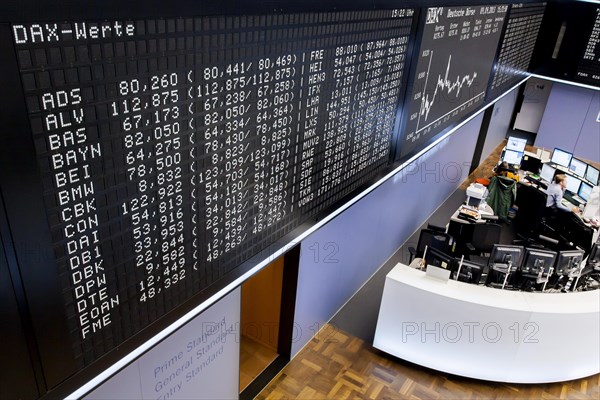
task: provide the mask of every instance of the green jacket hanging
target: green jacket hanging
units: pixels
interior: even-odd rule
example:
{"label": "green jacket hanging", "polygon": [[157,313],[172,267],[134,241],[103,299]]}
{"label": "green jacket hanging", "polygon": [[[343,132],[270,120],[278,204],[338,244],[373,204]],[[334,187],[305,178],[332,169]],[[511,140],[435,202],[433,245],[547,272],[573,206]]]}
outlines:
{"label": "green jacket hanging", "polygon": [[497,176],[493,176],[488,187],[489,194],[486,200],[487,204],[494,210],[494,212],[501,220],[508,221],[508,213],[509,209],[516,200],[516,181],[511,179]]}

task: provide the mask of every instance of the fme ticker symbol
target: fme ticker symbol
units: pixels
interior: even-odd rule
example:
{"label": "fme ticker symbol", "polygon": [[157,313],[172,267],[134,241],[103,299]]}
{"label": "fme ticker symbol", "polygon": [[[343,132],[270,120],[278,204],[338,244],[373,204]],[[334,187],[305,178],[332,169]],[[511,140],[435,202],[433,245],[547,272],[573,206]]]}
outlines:
{"label": "fme ticker symbol", "polygon": [[443,7],[433,7],[428,9],[426,24],[431,24],[438,23],[439,21],[439,16],[443,14]]}

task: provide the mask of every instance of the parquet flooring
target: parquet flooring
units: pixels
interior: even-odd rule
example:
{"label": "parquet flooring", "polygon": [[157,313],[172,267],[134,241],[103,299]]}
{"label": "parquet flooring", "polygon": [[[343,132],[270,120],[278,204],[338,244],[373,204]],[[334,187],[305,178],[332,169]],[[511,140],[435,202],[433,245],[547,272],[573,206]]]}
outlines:
{"label": "parquet flooring", "polygon": [[256,341],[248,336],[242,335],[240,345],[240,392],[244,390],[255,378],[277,358],[277,353],[273,350],[263,344]]}
{"label": "parquet flooring", "polygon": [[[473,182],[477,179],[482,178],[489,178],[494,175],[493,169],[497,164],[500,157],[503,149],[506,145],[506,140],[503,140],[490,154],[487,158],[482,161],[479,165],[467,178],[461,185],[460,188],[464,190]],[[529,147],[527,150],[530,151]]]}
{"label": "parquet flooring", "polygon": [[600,375],[564,383],[533,385],[506,384],[475,380],[450,375],[424,368],[392,357],[374,348],[363,341],[327,324],[319,333],[273,380],[256,398],[261,399],[407,399],[415,400],[434,399],[444,400],[497,399],[569,399],[596,400],[600,399]]}

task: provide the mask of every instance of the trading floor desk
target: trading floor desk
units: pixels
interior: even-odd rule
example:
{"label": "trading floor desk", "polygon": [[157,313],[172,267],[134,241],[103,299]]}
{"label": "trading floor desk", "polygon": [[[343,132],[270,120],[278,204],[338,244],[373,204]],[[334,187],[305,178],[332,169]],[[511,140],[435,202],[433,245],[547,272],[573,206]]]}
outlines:
{"label": "trading floor desk", "polygon": [[492,381],[519,383],[541,383],[566,381],[600,373],[600,290],[570,293],[536,293],[507,291],[450,280],[444,281],[429,277],[422,271],[399,263],[386,277],[383,295],[375,334],[374,347],[395,356],[423,366],[461,376]]}
{"label": "trading floor desk", "polygon": [[[526,183],[521,180],[518,184],[517,189],[517,197],[516,204],[518,208],[516,221],[518,225],[520,233],[525,233],[534,231],[538,229],[546,208],[546,197],[545,190],[532,184]],[[579,216],[571,213],[566,213],[565,217],[560,219],[560,223],[550,224],[550,228],[555,232],[548,236],[559,238],[572,243],[588,252],[591,246],[598,238],[598,229],[592,225],[583,221]]]}

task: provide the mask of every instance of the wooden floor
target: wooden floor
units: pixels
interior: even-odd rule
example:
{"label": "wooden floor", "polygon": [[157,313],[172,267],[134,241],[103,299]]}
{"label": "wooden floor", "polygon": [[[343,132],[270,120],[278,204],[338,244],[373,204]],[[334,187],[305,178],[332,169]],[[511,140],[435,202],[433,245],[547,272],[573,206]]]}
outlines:
{"label": "wooden floor", "polygon": [[265,369],[277,358],[277,353],[273,350],[265,345],[258,342],[244,335],[241,337],[240,350],[240,393]]}
{"label": "wooden floor", "polygon": [[474,380],[445,374],[414,365],[392,357],[381,352],[359,339],[334,328],[328,324],[273,380],[256,398],[261,399],[323,399],[327,398],[342,399],[443,399],[585,399],[596,400],[600,399],[600,375],[564,383],[536,385],[513,385]]}
{"label": "wooden floor", "polygon": [[490,154],[487,158],[480,163],[478,167],[474,170],[460,186],[461,189],[465,190],[475,179],[482,178],[489,178],[494,175],[493,169],[497,164],[499,159],[506,144],[506,140],[503,140]]}

